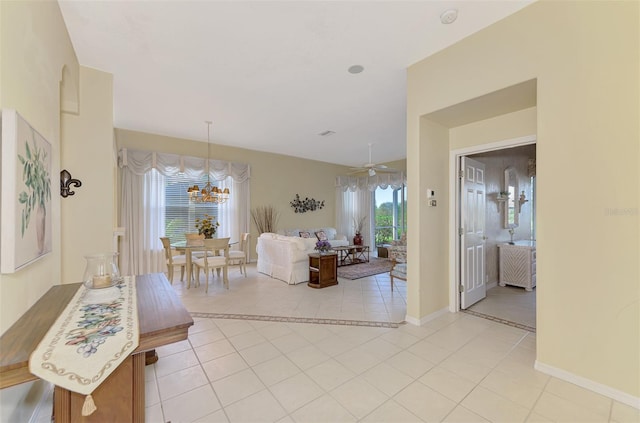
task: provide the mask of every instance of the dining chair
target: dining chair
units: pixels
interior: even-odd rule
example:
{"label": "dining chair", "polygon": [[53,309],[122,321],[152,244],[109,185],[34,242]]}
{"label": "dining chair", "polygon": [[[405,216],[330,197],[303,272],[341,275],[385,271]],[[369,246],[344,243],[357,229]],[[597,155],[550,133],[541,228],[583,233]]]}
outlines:
{"label": "dining chair", "polygon": [[[185,238],[187,246],[200,246],[204,245],[203,241],[205,238],[204,234],[194,233],[185,233]],[[192,258],[200,258],[205,255],[205,251],[193,251],[192,254]]]}
{"label": "dining chair", "polygon": [[250,233],[242,233],[241,238],[240,245],[238,250],[229,250],[229,265],[233,265],[238,264],[240,269],[241,274],[244,273],[245,277],[247,276],[246,265],[248,261],[248,256],[250,240]]}
{"label": "dining chair", "polygon": [[184,274],[186,266],[186,255],[174,255],[174,250],[172,250],[170,243],[170,239],[167,237],[160,237],[165,253],[165,257],[168,271],[168,278],[171,284],[173,282],[174,266],[180,266],[181,272],[181,282],[184,278]]}
{"label": "dining chair", "polygon": [[[206,283],[205,292],[208,292],[209,281],[208,276],[210,268],[213,278],[213,269],[222,269],[223,273],[223,282],[226,289],[229,289],[228,278],[229,248],[229,242],[230,238],[215,238],[211,239],[204,239],[204,250],[207,254],[202,257],[192,262],[196,267],[196,282],[198,287],[200,283],[200,269],[203,269],[206,279]],[[220,255],[219,251],[223,251],[224,252]]]}

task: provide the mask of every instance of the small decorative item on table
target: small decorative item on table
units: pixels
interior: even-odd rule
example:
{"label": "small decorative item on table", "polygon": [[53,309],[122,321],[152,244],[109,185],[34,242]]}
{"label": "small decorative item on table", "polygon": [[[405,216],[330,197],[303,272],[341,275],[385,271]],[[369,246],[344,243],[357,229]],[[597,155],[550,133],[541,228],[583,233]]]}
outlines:
{"label": "small decorative item on table", "polygon": [[328,253],[331,249],[331,244],[326,240],[320,240],[316,242],[315,250],[316,250],[322,255],[324,255]]}
{"label": "small decorative item on table", "polygon": [[87,303],[102,303],[112,301],[120,296],[120,290],[115,286],[121,283],[123,279],[120,275],[117,263],[117,257],[118,253],[110,252],[84,256],[87,261],[83,279],[83,284],[87,289],[87,293],[83,301]]}
{"label": "small decorative item on table", "polygon": [[364,229],[364,224],[367,218],[366,214],[365,216],[362,216],[358,219],[354,217],[353,219],[354,223],[354,230],[355,234],[353,240],[353,244],[356,245],[363,245],[363,240],[362,233]]}

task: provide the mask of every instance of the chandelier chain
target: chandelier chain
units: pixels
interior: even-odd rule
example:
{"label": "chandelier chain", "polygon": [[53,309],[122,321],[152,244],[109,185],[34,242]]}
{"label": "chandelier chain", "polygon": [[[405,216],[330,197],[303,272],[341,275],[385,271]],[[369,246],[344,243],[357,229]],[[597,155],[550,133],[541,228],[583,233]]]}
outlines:
{"label": "chandelier chain", "polygon": [[216,186],[213,186],[210,181],[210,129],[212,122],[210,121],[204,121],[207,125],[207,159],[205,164],[205,168],[207,173],[207,182],[205,186],[201,191],[197,184],[189,187],[188,187],[187,191],[190,201],[196,203],[224,203],[229,199],[230,193],[229,188],[220,189]]}

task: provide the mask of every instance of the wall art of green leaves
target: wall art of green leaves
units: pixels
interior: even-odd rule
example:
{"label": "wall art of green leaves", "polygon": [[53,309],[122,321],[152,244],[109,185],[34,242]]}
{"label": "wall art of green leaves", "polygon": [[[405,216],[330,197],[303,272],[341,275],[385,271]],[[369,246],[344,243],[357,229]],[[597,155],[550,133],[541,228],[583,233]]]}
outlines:
{"label": "wall art of green leaves", "polygon": [[19,203],[23,204],[21,233],[24,237],[24,232],[28,228],[32,211],[41,206],[46,213],[46,201],[51,198],[50,179],[49,173],[45,166],[47,157],[46,153],[42,148],[38,148],[34,141],[32,149],[25,140],[25,157],[19,154],[18,157],[23,168],[22,179],[28,189],[19,193],[18,198]]}

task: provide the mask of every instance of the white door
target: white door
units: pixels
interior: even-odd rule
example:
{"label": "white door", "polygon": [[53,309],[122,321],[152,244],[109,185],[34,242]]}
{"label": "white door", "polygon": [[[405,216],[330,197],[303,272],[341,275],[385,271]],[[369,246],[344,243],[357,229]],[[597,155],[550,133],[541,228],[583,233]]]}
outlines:
{"label": "white door", "polygon": [[460,179],[460,220],[461,228],[459,229],[460,239],[460,278],[461,308],[465,309],[482,299],[486,297],[485,270],[485,200],[486,196],[485,187],[485,171],[484,164],[466,157],[461,157],[461,167],[463,171]]}

